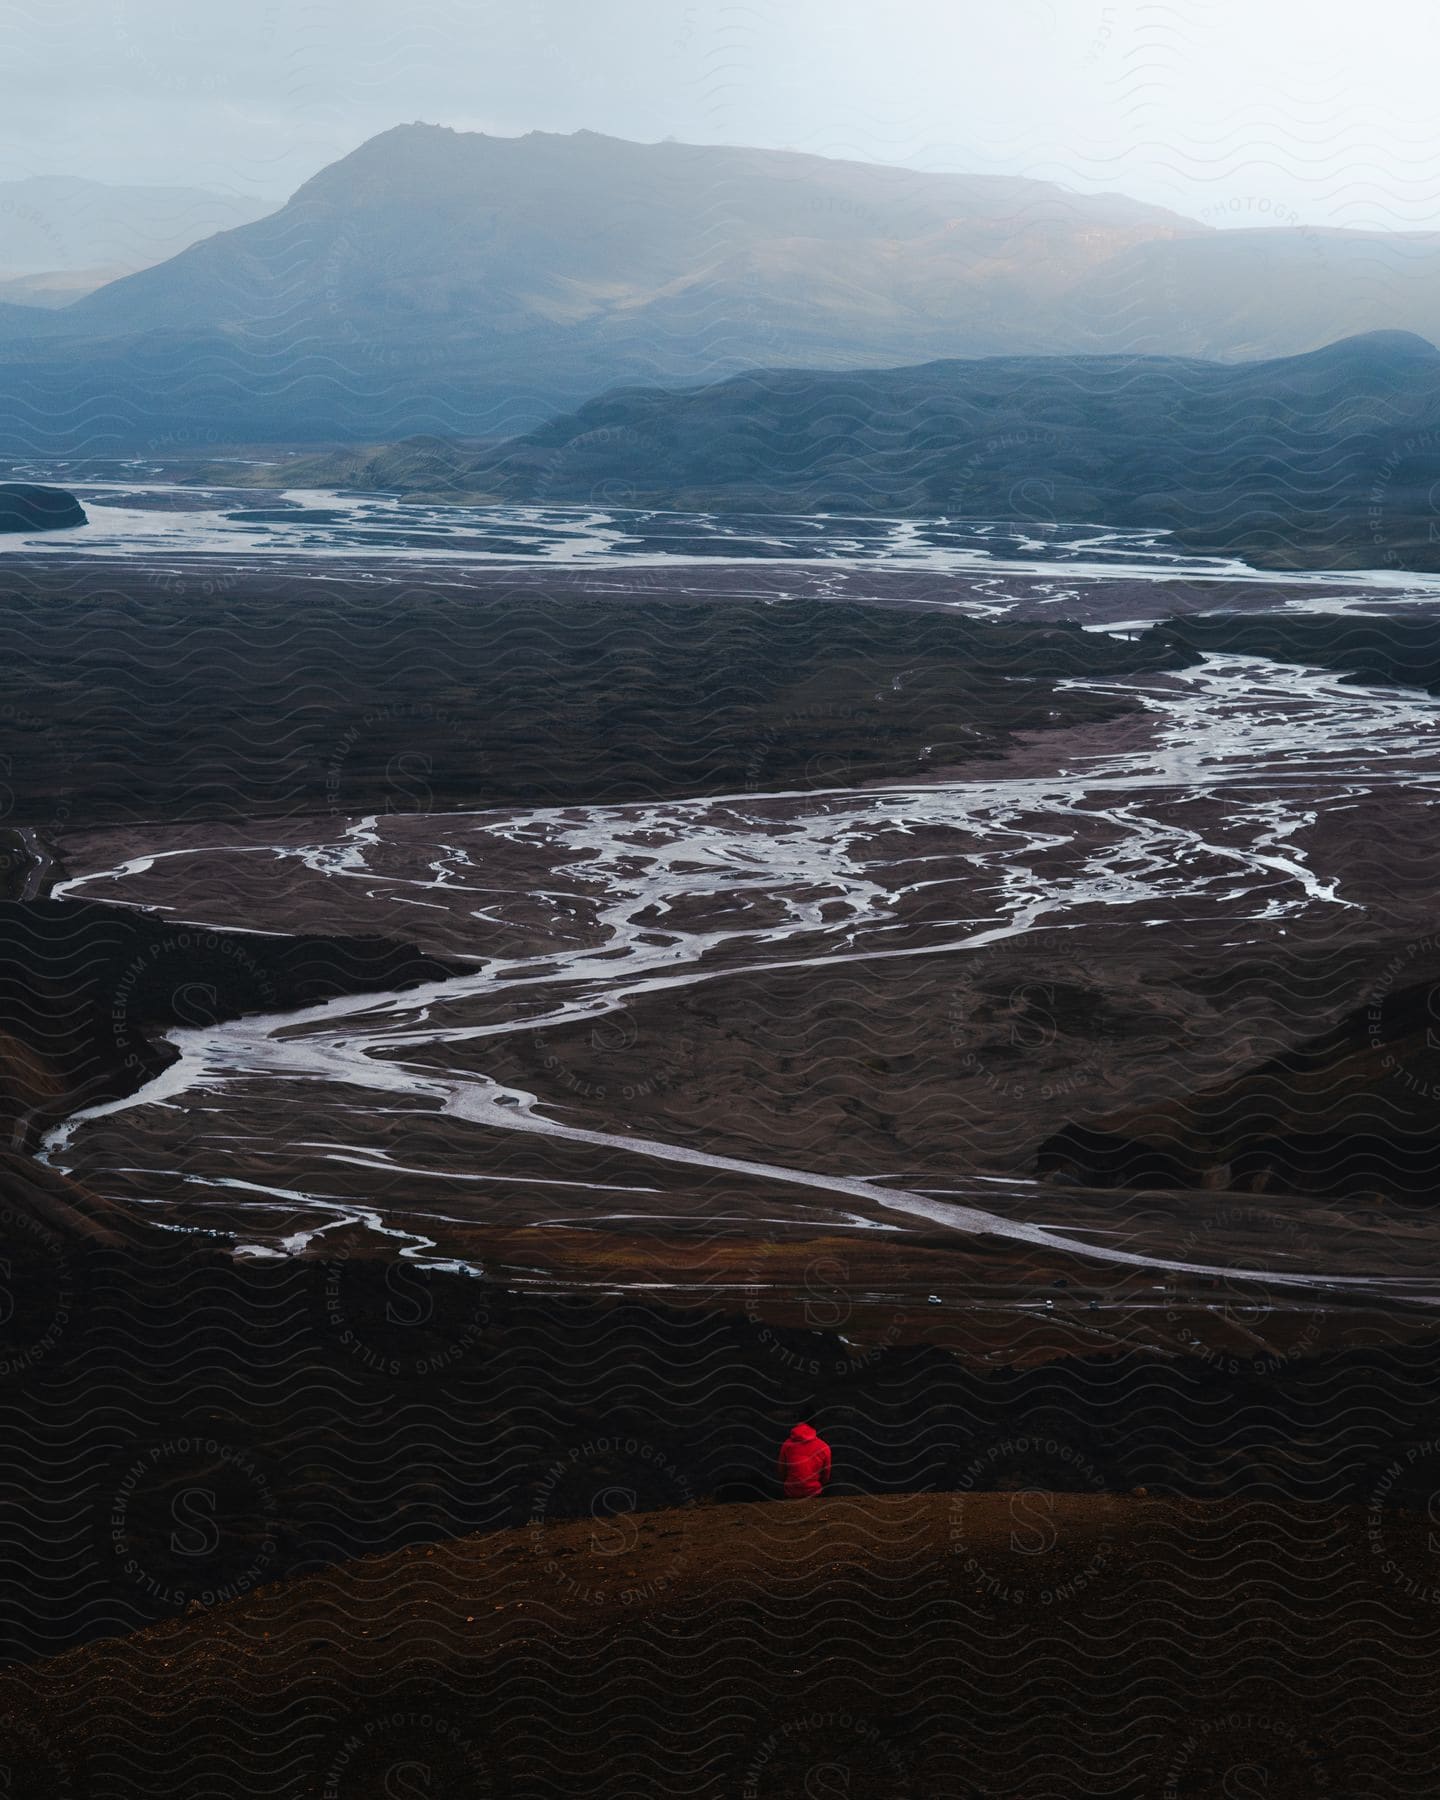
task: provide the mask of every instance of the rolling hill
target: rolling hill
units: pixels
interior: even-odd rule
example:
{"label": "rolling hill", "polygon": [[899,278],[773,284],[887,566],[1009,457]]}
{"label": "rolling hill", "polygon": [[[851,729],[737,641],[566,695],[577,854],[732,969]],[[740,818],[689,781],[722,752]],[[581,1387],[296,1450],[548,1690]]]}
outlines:
{"label": "rolling hill", "polygon": [[827,512],[1020,521],[1038,528],[1077,521],[1166,528],[1192,550],[1239,553],[1272,566],[1440,566],[1433,528],[1440,514],[1440,351],[1413,333],[1365,334],[1301,356],[1237,364],[1159,357],[1004,357],[943,361],[885,371],[757,371],[686,391],[622,388],[497,448],[428,438],[284,466],[286,483],[378,488],[460,498],[656,506],[736,512]]}

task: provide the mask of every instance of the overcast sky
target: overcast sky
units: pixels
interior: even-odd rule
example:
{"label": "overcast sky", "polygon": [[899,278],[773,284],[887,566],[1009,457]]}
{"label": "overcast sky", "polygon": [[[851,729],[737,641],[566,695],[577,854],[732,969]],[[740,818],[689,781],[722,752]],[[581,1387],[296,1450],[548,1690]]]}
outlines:
{"label": "overcast sky", "polygon": [[45,173],[198,185],[280,199],[320,167],[391,124],[415,119],[499,133],[587,128],[633,138],[759,144],[942,170],[1010,172],[1058,179],[1084,191],[1114,188],[1213,221],[1440,227],[1440,11],[1428,0],[1375,0],[1366,8],[1331,0],[1214,0],[1100,5],[1084,0],[420,0],[0,0],[0,180]]}

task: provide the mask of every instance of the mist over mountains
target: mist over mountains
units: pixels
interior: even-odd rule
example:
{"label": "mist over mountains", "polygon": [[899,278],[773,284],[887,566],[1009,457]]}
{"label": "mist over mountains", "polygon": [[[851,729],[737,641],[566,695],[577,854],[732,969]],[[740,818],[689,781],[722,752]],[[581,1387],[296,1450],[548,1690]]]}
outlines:
{"label": "mist over mountains", "polygon": [[0,300],[32,306],[62,306],[116,278],[173,257],[200,239],[259,219],[271,207],[259,199],[184,186],[119,185],[73,177],[34,177],[0,184]]}
{"label": "mist over mountains", "polygon": [[1360,331],[1399,328],[1440,336],[1440,237],[1285,229],[1221,230],[1118,195],[1081,195],[1025,178],[928,174],[780,151],[629,142],[588,132],[504,138],[411,124],[383,133],[305,183],[280,211],[212,237],[51,313],[0,305],[0,441],[11,452],[215,442],[386,439],[424,431],[508,438],[619,384],[688,385],[762,367],[882,368],[943,357],[1138,352],[1230,359],[1300,352]]}

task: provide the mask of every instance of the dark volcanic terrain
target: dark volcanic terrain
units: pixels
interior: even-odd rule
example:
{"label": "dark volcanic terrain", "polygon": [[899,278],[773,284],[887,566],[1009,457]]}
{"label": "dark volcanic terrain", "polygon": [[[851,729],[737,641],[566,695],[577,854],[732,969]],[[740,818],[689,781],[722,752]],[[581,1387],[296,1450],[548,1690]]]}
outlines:
{"label": "dark volcanic terrain", "polygon": [[1021,732],[1112,717],[1134,703],[1063,686],[1068,677],[1177,666],[1186,656],[1160,641],[1111,641],[1061,621],[992,622],[947,612],[832,605],[806,597],[786,601],[728,575],[718,605],[705,605],[707,569],[691,595],[668,595],[669,572],[649,570],[595,585],[525,568],[436,578],[415,566],[384,577],[248,569],[198,560],[161,570],[39,562],[0,569],[0,716],[9,721],[13,820],[42,829],[85,820],[167,822],[291,815],[341,820],[370,809],[431,812],[456,804],[587,802],[826,786],[839,763],[856,779],[899,777],[997,754]]}
{"label": "dark volcanic terrain", "polygon": [[[817,1768],[851,1795],[1221,1794],[1428,1796],[1436,1648],[1425,1517],[1440,1484],[1434,1017],[1439,763],[1426,590],[1244,582],[761,569],[551,571],[90,562],[36,555],[9,564],[0,627],[0,719],[6,720],[0,1154],[0,1422],[7,1439],[3,1755],[15,1793],[364,1795],[557,1791],[800,1794]],[[769,1505],[778,1438],[802,1416],[835,1448],[833,1496],[814,1506]]]}

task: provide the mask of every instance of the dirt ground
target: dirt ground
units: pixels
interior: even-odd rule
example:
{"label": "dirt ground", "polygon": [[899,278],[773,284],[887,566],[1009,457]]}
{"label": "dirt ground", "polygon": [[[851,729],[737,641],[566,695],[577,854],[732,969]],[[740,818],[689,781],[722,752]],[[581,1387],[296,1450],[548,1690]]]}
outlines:
{"label": "dirt ground", "polygon": [[1434,1795],[1440,1611],[1425,1521],[1412,1514],[1069,1494],[957,1493],[616,1513],[552,1524],[539,1511],[527,1526],[336,1568],[0,1677],[12,1795],[504,1796],[678,1794],[748,1796],[1132,1797]]}

